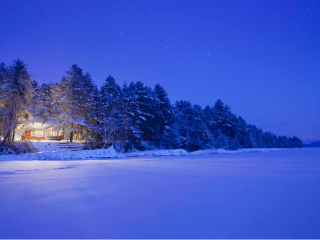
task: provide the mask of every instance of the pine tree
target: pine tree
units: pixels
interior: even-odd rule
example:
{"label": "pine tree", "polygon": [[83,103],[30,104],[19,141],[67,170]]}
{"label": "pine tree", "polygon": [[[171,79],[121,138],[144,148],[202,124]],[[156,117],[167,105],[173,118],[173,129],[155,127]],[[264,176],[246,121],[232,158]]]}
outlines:
{"label": "pine tree", "polygon": [[209,148],[213,143],[213,137],[204,120],[203,112],[200,106],[196,105],[192,106],[190,102],[184,101],[179,101],[175,103],[174,114],[175,112],[173,122],[171,127],[172,131],[170,135],[172,140],[175,135],[175,147],[183,148],[189,151],[194,151],[203,148]]}
{"label": "pine tree", "polygon": [[98,120],[102,130],[101,134],[105,142],[105,147],[107,143],[114,140],[114,136],[117,132],[121,130],[121,120],[120,116],[123,111],[122,106],[122,94],[120,86],[116,83],[114,78],[110,75],[105,81],[100,91],[99,97],[100,109],[101,109],[100,114]]}
{"label": "pine tree", "polygon": [[43,83],[39,88],[38,86],[37,95],[35,99],[35,100],[37,107],[35,113],[35,115],[43,118],[46,120],[50,117],[54,117],[54,109],[53,111],[54,98],[52,90],[52,85]]}
{"label": "pine tree", "polygon": [[8,70],[4,63],[1,63],[0,66],[0,137],[2,137],[6,132],[5,120],[3,115],[2,114],[2,108],[4,107],[5,103],[5,88],[6,88],[5,84]]}
{"label": "pine tree", "polygon": [[249,135],[248,125],[247,124],[245,120],[240,116],[239,115],[236,127],[236,137],[239,143],[239,147],[247,148],[251,148],[253,146],[252,141]]}
{"label": "pine tree", "polygon": [[97,86],[95,85],[94,84],[93,91],[93,98],[91,106],[92,113],[91,117],[92,116],[90,124],[90,130],[89,130],[93,139],[95,139],[98,141],[102,141],[103,137],[103,125],[101,124],[102,114],[102,104],[100,96],[100,93]]}
{"label": "pine tree", "polygon": [[285,136],[279,136],[278,139],[278,147],[281,148],[289,148],[290,146],[290,144],[287,137]]}
{"label": "pine tree", "polygon": [[277,148],[278,146],[278,139],[276,135],[268,131],[264,133],[263,133],[262,137],[263,141],[263,147],[270,148]]}
{"label": "pine tree", "polygon": [[289,145],[291,148],[302,148],[303,146],[302,140],[294,136],[294,137],[291,138],[291,137],[288,139]]}
{"label": "pine tree", "polygon": [[194,105],[193,108],[194,121],[192,123],[194,131],[193,136],[194,143],[192,149],[195,150],[207,148],[212,148],[214,142],[212,133],[211,132],[205,121],[204,111],[202,110],[201,106],[197,105]]}
{"label": "pine tree", "polygon": [[173,119],[173,107],[171,104],[166,91],[165,90],[161,85],[157,84],[156,83],[153,93],[154,98],[153,109],[154,118],[152,122],[153,123],[154,135],[154,139],[156,146],[160,146],[161,144],[165,144],[166,138],[168,138],[168,132]]}
{"label": "pine tree", "polygon": [[215,104],[213,110],[213,118],[212,116],[215,126],[215,128],[220,129],[222,133],[223,134],[228,137],[234,138],[236,134],[235,130],[237,123],[237,117],[231,112],[230,107],[226,105],[219,99],[218,99]]}
{"label": "pine tree", "polygon": [[216,123],[214,113],[214,109],[209,106],[206,106],[203,110],[204,120],[211,133],[214,134],[217,129],[218,129],[218,125]]}
{"label": "pine tree", "polygon": [[252,142],[252,147],[257,148],[264,147],[263,136],[263,131],[255,126],[255,125],[248,124],[248,131],[251,144]]}
{"label": "pine tree", "polygon": [[83,70],[74,64],[66,73],[58,84],[57,91],[59,100],[62,106],[62,110],[60,115],[59,120],[67,130],[67,138],[71,143],[73,139],[73,131],[82,131],[90,129],[88,125],[90,116],[90,108],[92,104],[93,98],[93,89],[94,89],[90,74],[83,74]]}
{"label": "pine tree", "polygon": [[11,133],[14,140],[15,131],[15,127],[22,121],[27,120],[23,116],[23,114],[26,114],[26,111],[32,108],[32,98],[34,91],[32,84],[33,80],[31,75],[28,71],[25,63],[19,59],[14,60],[13,64],[4,71],[4,66],[2,63],[1,70],[1,76],[2,86],[0,89],[1,102],[0,115],[5,128],[6,134],[0,146],[3,147],[9,138]]}
{"label": "pine tree", "polygon": [[239,142],[238,137],[237,135],[234,139],[229,138],[229,140],[228,147],[225,149],[232,150],[236,150],[242,147]]}
{"label": "pine tree", "polygon": [[227,149],[229,147],[230,139],[226,137],[226,136],[221,133],[220,129],[217,129],[214,134],[215,141],[214,142],[214,147],[217,149]]}
{"label": "pine tree", "polygon": [[39,85],[32,77],[23,61],[16,59],[12,65],[7,67],[2,63],[0,67],[0,135],[6,135],[1,144],[3,146],[10,136],[14,136],[14,130],[17,124],[27,120],[27,113],[31,112],[33,116],[40,116],[45,119],[57,116],[61,125],[68,133],[67,139],[72,141],[74,132],[80,132],[88,138],[101,141],[113,143],[117,139],[121,138],[125,145],[126,150],[136,148],[140,150],[153,147],[162,148],[183,148],[189,151],[214,147],[217,148],[232,149],[258,147],[283,147],[287,148],[302,147],[302,140],[296,137],[277,136],[269,132],[265,132],[253,125],[247,123],[242,117],[238,117],[232,112],[231,108],[218,99],[213,107],[207,106],[203,109],[198,105],[194,105],[186,101],[179,101],[172,105],[164,88],[158,84],[152,89],[141,82],[126,84],[121,88],[112,76],[107,77],[100,90],[93,82],[89,73],[84,74],[82,69],[75,65],[71,67],[57,84],[45,84]]}
{"label": "pine tree", "polygon": [[146,87],[139,81],[136,83],[131,82],[129,86],[123,89],[124,93],[124,104],[127,105],[127,111],[125,117],[126,132],[127,142],[127,148],[135,147],[141,150],[145,148],[142,141],[147,142],[151,141],[155,132],[152,121],[154,120],[154,108],[153,110],[154,97],[152,91],[149,87]]}

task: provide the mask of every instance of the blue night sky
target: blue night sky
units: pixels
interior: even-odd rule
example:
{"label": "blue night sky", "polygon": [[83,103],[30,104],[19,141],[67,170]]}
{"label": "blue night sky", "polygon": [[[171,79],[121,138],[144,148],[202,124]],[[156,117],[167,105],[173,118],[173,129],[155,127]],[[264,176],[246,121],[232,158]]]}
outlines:
{"label": "blue night sky", "polygon": [[172,102],[179,100],[188,100],[201,106],[212,105],[219,98],[232,107],[233,112],[266,131],[270,131],[278,135],[297,136],[305,140],[320,139],[320,78],[320,2],[315,0],[288,1],[272,0],[219,0],[125,1],[120,0],[108,1],[40,1],[0,0],[0,61],[10,65],[13,59],[20,58],[26,62],[30,71],[38,82],[56,82],[61,79],[61,75],[75,63],[92,75],[92,78],[99,86],[110,73],[121,86],[126,81],[140,81],[152,87],[158,82],[166,89]]}

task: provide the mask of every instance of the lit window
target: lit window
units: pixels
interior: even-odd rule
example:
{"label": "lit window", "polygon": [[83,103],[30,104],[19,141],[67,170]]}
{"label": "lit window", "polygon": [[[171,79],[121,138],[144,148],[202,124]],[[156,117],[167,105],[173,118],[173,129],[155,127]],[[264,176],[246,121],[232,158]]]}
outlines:
{"label": "lit window", "polygon": [[39,137],[43,136],[43,131],[37,131],[37,136],[39,136]]}
{"label": "lit window", "polygon": [[42,122],[34,122],[34,127],[42,127]]}
{"label": "lit window", "polygon": [[22,130],[27,127],[24,125],[19,125],[15,128],[18,130]]}

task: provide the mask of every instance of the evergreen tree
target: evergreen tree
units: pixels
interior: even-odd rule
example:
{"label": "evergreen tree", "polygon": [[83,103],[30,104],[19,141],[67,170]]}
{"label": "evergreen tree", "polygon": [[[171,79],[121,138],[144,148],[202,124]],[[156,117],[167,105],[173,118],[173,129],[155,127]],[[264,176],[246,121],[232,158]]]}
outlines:
{"label": "evergreen tree", "polygon": [[213,136],[208,126],[205,121],[204,111],[202,110],[201,106],[197,105],[194,105],[193,108],[194,121],[192,123],[194,131],[193,133],[193,137],[194,143],[192,149],[195,150],[201,149],[212,148],[213,146],[214,141]]}
{"label": "evergreen tree", "polygon": [[4,106],[6,101],[5,96],[5,83],[7,76],[7,72],[8,70],[4,63],[1,63],[0,66],[0,136],[3,136],[6,132],[6,127],[4,121],[5,121],[2,111],[3,111],[2,109]]}
{"label": "evergreen tree", "polygon": [[287,148],[302,147],[302,141],[296,137],[277,136],[269,132],[265,132],[253,125],[247,123],[242,117],[238,117],[218,98],[213,107],[207,106],[203,109],[198,105],[193,105],[187,101],[177,101],[173,107],[164,88],[158,84],[152,89],[139,81],[135,83],[131,82],[129,86],[125,83],[121,89],[112,76],[107,77],[103,85],[100,89],[93,83],[90,74],[84,74],[82,69],[75,65],[71,67],[57,84],[45,84],[39,85],[28,72],[25,64],[17,58],[12,65],[7,67],[2,63],[0,67],[0,135],[5,135],[4,141],[0,145],[3,146],[10,136],[14,136],[15,125],[27,120],[28,112],[35,116],[40,116],[45,119],[57,116],[61,125],[68,133],[67,139],[73,140],[73,132],[79,132],[87,138],[105,142],[105,147],[108,142],[113,143],[120,138],[125,145],[126,150],[136,148],[140,150],[153,147],[162,148],[183,148],[189,151],[194,151],[199,149],[216,148],[232,149],[258,147],[272,147]]}
{"label": "evergreen tree", "polygon": [[201,107],[197,105],[192,106],[190,102],[184,101],[179,101],[175,103],[174,116],[174,120],[173,120],[171,136],[175,136],[176,137],[174,146],[185,149],[189,151],[194,151],[203,148],[207,148],[212,145],[213,141],[213,137],[210,131],[204,121],[204,116]]}
{"label": "evergreen tree", "polygon": [[249,137],[252,144],[252,147],[257,148],[264,147],[263,136],[263,131],[255,126],[255,125],[248,124],[248,132],[250,137]]}
{"label": "evergreen tree", "polygon": [[32,98],[34,91],[32,84],[33,80],[31,75],[28,71],[25,63],[19,59],[14,60],[13,64],[6,69],[2,63],[1,70],[1,77],[2,85],[0,89],[1,102],[0,115],[5,128],[6,134],[0,146],[3,147],[9,138],[11,133],[14,140],[15,131],[15,127],[20,123],[25,120],[24,115],[27,118],[26,111],[32,108]]}
{"label": "evergreen tree", "polygon": [[154,116],[154,120],[152,121],[153,125],[154,133],[155,131],[154,138],[155,143],[158,147],[166,142],[166,138],[168,138],[169,134],[168,132],[173,119],[173,107],[171,104],[166,91],[165,90],[161,85],[157,84],[156,84],[154,89],[153,92],[154,99],[153,108],[152,108]]}
{"label": "evergreen tree", "polygon": [[228,147],[226,149],[232,150],[236,150],[242,147],[239,142],[238,137],[237,135],[234,139],[229,138],[229,140]]}
{"label": "evergreen tree", "polygon": [[243,147],[244,148],[250,148],[253,146],[252,141],[249,134],[248,126],[245,120],[240,116],[239,115],[236,127],[236,136],[238,143],[239,141],[239,146]]}
{"label": "evergreen tree", "polygon": [[105,81],[101,88],[99,97],[100,109],[101,109],[100,114],[98,120],[101,127],[101,134],[105,142],[105,147],[108,142],[112,141],[114,136],[121,128],[121,118],[120,118],[122,110],[122,94],[120,86],[116,83],[114,78],[110,75]]}
{"label": "evergreen tree", "polygon": [[285,136],[279,136],[278,139],[278,147],[281,148],[289,148],[290,146],[290,144],[287,137]]}
{"label": "evergreen tree", "polygon": [[291,137],[288,139],[289,145],[292,149],[293,148],[302,148],[303,146],[302,140],[294,136],[292,139]]}
{"label": "evergreen tree", "polygon": [[50,117],[55,117],[54,115],[53,106],[54,102],[54,98],[52,90],[52,85],[43,83],[39,88],[38,86],[37,96],[35,100],[36,100],[37,106],[36,110],[37,110],[35,115],[41,117],[42,117],[46,120]]}
{"label": "evergreen tree", "polygon": [[102,115],[102,104],[100,96],[100,92],[97,86],[95,84],[93,87],[93,98],[92,102],[91,107],[92,116],[90,124],[90,129],[91,137],[96,140],[98,141],[102,141],[103,139],[103,134]]}
{"label": "evergreen tree", "polygon": [[277,136],[272,133],[268,131],[268,132],[263,133],[262,137],[263,141],[263,147],[270,148],[274,148],[278,147],[278,140]]}
{"label": "evergreen tree", "polygon": [[205,122],[211,133],[214,134],[217,129],[218,131],[218,124],[216,124],[214,113],[214,109],[209,106],[206,106],[203,111],[204,119]]}
{"label": "evergreen tree", "polygon": [[231,112],[230,107],[226,105],[219,99],[218,99],[215,104],[213,110],[213,119],[215,126],[215,128],[220,129],[222,133],[223,134],[228,137],[234,138],[236,134],[235,130],[237,123],[237,117]]}
{"label": "evergreen tree", "polygon": [[83,131],[89,129],[89,121],[90,115],[89,115],[93,100],[93,96],[94,88],[91,78],[90,74],[83,74],[83,70],[74,64],[66,73],[62,78],[57,87],[58,97],[62,106],[62,110],[59,119],[67,131],[67,139],[72,142],[73,138],[73,131]]}
{"label": "evergreen tree", "polygon": [[215,139],[214,143],[214,147],[217,149],[227,149],[229,147],[230,139],[226,137],[226,136],[221,133],[220,129],[217,129],[214,134]]}

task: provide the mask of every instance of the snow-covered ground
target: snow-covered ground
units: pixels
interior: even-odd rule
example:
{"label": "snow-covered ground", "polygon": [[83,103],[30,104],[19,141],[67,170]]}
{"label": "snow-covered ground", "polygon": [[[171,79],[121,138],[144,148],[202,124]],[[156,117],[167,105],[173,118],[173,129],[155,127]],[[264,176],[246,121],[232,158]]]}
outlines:
{"label": "snow-covered ground", "polygon": [[42,161],[0,161],[0,238],[320,238],[320,190],[320,148],[314,149],[287,149],[271,152],[231,154],[196,155],[160,157],[136,157],[104,160]]}
{"label": "snow-covered ground", "polygon": [[223,154],[246,153],[269,152],[282,150],[278,148],[252,148],[248,149],[228,150],[221,149],[201,150],[189,153],[183,149],[159,150],[139,151],[128,153],[116,153],[112,145],[109,149],[84,150],[76,151],[67,151],[68,149],[63,148],[62,151],[58,149],[55,151],[51,151],[47,150],[36,153],[32,153],[16,155],[0,155],[0,161],[25,160],[67,160],[80,159],[84,160],[96,158],[110,158],[135,157],[149,157],[172,156],[201,155],[216,154]]}
{"label": "snow-covered ground", "polygon": [[111,147],[107,149],[87,150],[75,151],[66,151],[48,152],[30,153],[26,154],[14,155],[4,155],[0,156],[0,161],[24,160],[60,160],[64,161],[78,159],[86,160],[87,159],[108,158],[115,158],[117,155],[113,147]]}
{"label": "snow-covered ground", "polygon": [[119,154],[119,156],[134,157],[144,157],[149,156],[147,157],[155,156],[153,157],[166,156],[183,156],[188,155],[188,152],[186,150],[182,149],[173,149],[171,150],[157,150],[139,151],[133,152],[131,153]]}

